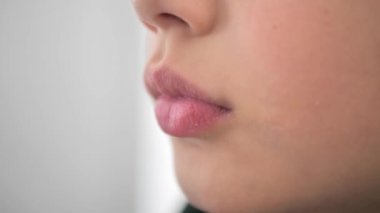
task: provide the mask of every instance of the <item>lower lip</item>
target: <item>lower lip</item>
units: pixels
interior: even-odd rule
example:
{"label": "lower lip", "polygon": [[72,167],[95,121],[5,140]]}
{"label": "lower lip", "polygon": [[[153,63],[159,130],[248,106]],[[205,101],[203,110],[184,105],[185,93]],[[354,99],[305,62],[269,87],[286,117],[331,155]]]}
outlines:
{"label": "lower lip", "polygon": [[220,119],[228,114],[229,110],[221,107],[198,100],[192,98],[180,97],[182,98],[177,98],[162,96],[157,99],[155,109],[156,116],[159,124],[163,130],[165,132],[170,135],[178,137],[189,137],[198,135],[204,133],[217,123]]}

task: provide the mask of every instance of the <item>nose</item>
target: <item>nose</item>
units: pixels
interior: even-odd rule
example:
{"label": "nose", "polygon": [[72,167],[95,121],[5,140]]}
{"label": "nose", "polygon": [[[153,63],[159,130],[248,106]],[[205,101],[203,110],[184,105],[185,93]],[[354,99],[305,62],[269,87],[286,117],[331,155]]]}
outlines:
{"label": "nose", "polygon": [[217,6],[217,0],[134,0],[134,6],[140,19],[150,30],[156,33],[161,31],[162,32],[166,31],[174,27],[178,27],[189,32],[194,35],[202,35],[207,33],[213,29],[216,20]]}

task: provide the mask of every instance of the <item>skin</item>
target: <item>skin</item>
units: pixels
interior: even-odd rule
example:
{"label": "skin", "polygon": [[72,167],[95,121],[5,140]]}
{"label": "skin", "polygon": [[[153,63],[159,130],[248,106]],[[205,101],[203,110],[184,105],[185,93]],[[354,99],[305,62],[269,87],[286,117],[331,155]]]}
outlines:
{"label": "skin", "polygon": [[258,212],[380,212],[380,23],[380,1],[372,0],[196,0],[189,1],[171,0],[135,0],[134,4],[140,18],[151,30],[152,46],[148,64],[168,64],[182,76],[215,98],[230,104],[232,111],[230,118],[205,135],[189,138],[173,138],[176,170],[179,183],[192,204],[208,212]]}

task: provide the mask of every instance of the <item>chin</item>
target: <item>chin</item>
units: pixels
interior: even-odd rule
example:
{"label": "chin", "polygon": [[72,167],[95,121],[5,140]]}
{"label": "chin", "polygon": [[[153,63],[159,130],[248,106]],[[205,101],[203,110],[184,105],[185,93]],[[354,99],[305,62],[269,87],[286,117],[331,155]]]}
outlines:
{"label": "chin", "polygon": [[[276,213],[285,212],[284,209],[293,208],[299,200],[294,195],[298,193],[290,187],[281,186],[282,183],[277,180],[282,177],[271,178],[271,177],[266,178],[258,177],[253,168],[250,170],[243,168],[247,165],[235,166],[231,166],[232,162],[230,159],[221,159],[215,156],[216,153],[209,153],[204,155],[194,152],[190,148],[185,152],[175,151],[175,167],[178,182],[184,193],[191,204],[200,209],[206,212],[215,213],[261,213],[261,212]],[[290,186],[290,183],[285,186]]]}
{"label": "chin", "polygon": [[290,212],[286,209],[295,209],[295,202],[291,201],[291,198],[284,193],[278,196],[262,195],[253,191],[247,191],[247,189],[232,185],[227,187],[225,182],[217,182],[220,180],[207,180],[205,179],[203,183],[200,183],[196,180],[192,180],[189,178],[183,178],[179,175],[179,181],[182,189],[191,204],[200,209],[206,212],[213,213],[281,213]]}
{"label": "chin", "polygon": [[371,173],[354,166],[347,167],[333,166],[334,162],[329,160],[326,164],[317,164],[320,171],[312,168],[313,164],[302,166],[304,162],[298,161],[299,165],[292,161],[274,155],[270,155],[263,150],[247,155],[235,153],[234,149],[222,142],[218,144],[197,144],[194,140],[180,139],[180,141],[174,141],[174,160],[177,179],[181,188],[191,204],[205,212],[216,213],[301,213],[308,212],[312,213],[365,212],[377,212],[368,209],[379,209],[379,195],[380,187],[377,183],[379,174]]}

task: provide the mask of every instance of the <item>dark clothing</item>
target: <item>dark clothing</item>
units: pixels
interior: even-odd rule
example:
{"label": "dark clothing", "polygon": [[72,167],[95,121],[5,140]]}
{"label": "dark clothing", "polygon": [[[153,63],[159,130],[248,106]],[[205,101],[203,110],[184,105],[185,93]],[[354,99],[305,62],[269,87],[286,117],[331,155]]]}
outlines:
{"label": "dark clothing", "polygon": [[188,204],[182,212],[183,213],[206,213],[202,211],[198,209],[197,209],[189,204]]}

